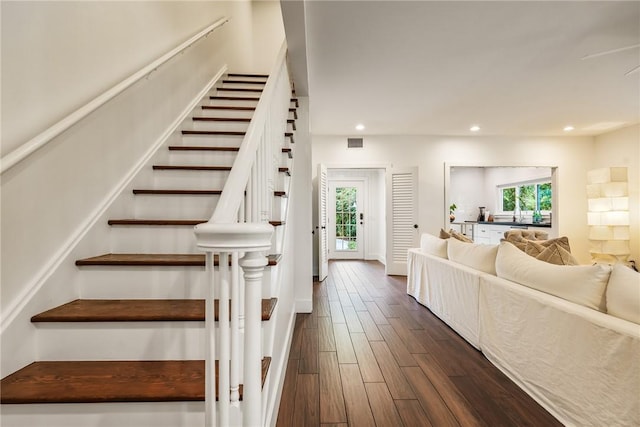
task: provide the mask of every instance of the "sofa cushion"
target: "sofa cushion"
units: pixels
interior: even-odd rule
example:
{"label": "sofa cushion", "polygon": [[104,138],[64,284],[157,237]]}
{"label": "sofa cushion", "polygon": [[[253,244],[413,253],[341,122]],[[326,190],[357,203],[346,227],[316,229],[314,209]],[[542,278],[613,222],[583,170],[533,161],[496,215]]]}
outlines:
{"label": "sofa cushion", "polygon": [[422,251],[441,258],[447,258],[447,244],[448,240],[439,238],[427,233],[423,233],[421,236],[421,241],[420,246]]}
{"label": "sofa cushion", "polygon": [[452,229],[449,232],[449,233],[453,238],[463,242],[470,243],[474,242],[473,241],[473,240],[458,232]]}
{"label": "sofa cushion", "polygon": [[611,270],[609,266],[598,265],[584,266],[554,265],[534,258],[526,254],[508,242],[502,242],[499,247],[496,262],[496,272],[498,276],[537,290],[545,292],[587,307],[602,311],[605,311],[604,294]]}
{"label": "sofa cushion", "polygon": [[528,240],[544,240],[548,239],[548,233],[544,231],[537,230],[517,229],[513,229],[504,232],[504,237],[507,241],[508,239],[516,237]]}
{"label": "sofa cushion", "polygon": [[614,264],[607,287],[606,296],[606,302],[607,312],[614,316],[640,324],[640,274],[622,264]]}
{"label": "sofa cushion", "polygon": [[449,259],[480,271],[494,275],[496,274],[495,265],[498,245],[491,245],[477,244],[459,241],[455,239],[449,239],[447,250]]}

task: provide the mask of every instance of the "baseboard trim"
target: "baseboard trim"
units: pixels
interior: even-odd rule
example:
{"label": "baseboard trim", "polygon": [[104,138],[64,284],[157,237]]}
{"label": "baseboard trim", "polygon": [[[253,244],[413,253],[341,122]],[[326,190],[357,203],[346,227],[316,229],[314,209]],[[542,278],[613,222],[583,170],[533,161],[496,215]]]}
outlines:
{"label": "baseboard trim", "polygon": [[220,78],[228,71],[225,63],[205,86],[156,140],[143,156],[124,177],[118,184],[92,212],[76,231],[50,259],[16,299],[6,310],[2,320],[0,331],[4,333],[18,315],[39,291],[79,243],[106,212],[117,198],[127,187],[157,151],[178,128],[200,101]]}
{"label": "baseboard trim", "polygon": [[311,313],[313,309],[313,303],[312,299],[306,299],[304,300],[300,299],[295,301],[295,309],[296,313]]}
{"label": "baseboard trim", "polygon": [[295,324],[296,313],[292,311],[287,329],[287,336],[285,348],[285,353],[278,365],[278,369],[276,373],[278,374],[278,384],[275,397],[267,407],[267,413],[265,417],[265,424],[274,427],[276,426],[279,410],[287,367],[289,361],[289,357]]}

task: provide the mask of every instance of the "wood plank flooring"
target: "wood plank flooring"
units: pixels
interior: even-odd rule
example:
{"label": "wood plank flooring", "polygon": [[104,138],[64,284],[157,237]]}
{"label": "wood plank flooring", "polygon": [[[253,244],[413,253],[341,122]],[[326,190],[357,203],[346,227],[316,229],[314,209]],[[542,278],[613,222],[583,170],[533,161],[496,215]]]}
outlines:
{"label": "wood plank flooring", "polygon": [[561,424],[438,318],[406,294],[406,277],[385,276],[383,264],[369,261],[331,261],[328,277],[324,282],[314,284],[314,308],[312,313],[297,315],[292,345],[277,423],[277,427],[298,426],[376,426],[380,427],[413,426],[557,426]]}

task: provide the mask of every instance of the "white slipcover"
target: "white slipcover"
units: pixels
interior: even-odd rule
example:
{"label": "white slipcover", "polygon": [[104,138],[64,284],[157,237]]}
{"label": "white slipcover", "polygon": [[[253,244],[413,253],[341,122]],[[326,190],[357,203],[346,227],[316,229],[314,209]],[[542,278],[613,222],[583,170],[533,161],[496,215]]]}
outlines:
{"label": "white slipcover", "polygon": [[479,349],[479,336],[478,303],[480,276],[484,274],[476,270],[445,259],[440,258],[416,249],[409,249],[408,254],[408,270],[407,293],[412,296],[420,303],[428,308],[472,345]]}
{"label": "white slipcover", "polygon": [[580,426],[640,426],[640,325],[609,315],[497,277],[485,275],[481,278],[479,306],[480,332],[480,345],[484,355],[564,424]]}

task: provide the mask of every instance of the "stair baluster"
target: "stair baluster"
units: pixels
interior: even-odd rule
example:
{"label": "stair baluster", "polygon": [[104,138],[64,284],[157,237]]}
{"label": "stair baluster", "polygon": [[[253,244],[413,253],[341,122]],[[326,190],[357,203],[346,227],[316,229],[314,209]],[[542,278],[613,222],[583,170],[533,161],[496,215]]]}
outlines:
{"label": "stair baluster", "polygon": [[[209,298],[219,293],[219,313],[218,338],[212,324],[207,323],[207,367],[206,426],[227,425],[241,417],[243,426],[264,425],[262,402],[262,360],[264,352],[262,340],[261,311],[263,272],[268,261],[264,254],[271,248],[273,229],[271,223],[275,191],[275,179],[278,169],[278,158],[281,154],[289,111],[291,90],[285,58],[286,47],[284,43],[275,66],[267,82],[253,118],[250,123],[213,215],[207,223],[198,224],[195,229],[198,248],[206,252],[208,284],[211,288]],[[219,358],[218,370],[219,400],[216,418],[216,404],[210,384],[215,384],[212,360],[215,356],[216,338]],[[213,270],[213,253],[219,257],[219,272]],[[240,414],[239,382],[243,384],[243,402]],[[244,328],[244,344],[240,346],[240,329]],[[243,374],[239,373],[241,357],[243,361]],[[206,302],[207,307],[214,304],[212,299]],[[239,275],[239,268],[243,268],[243,274]]]}

